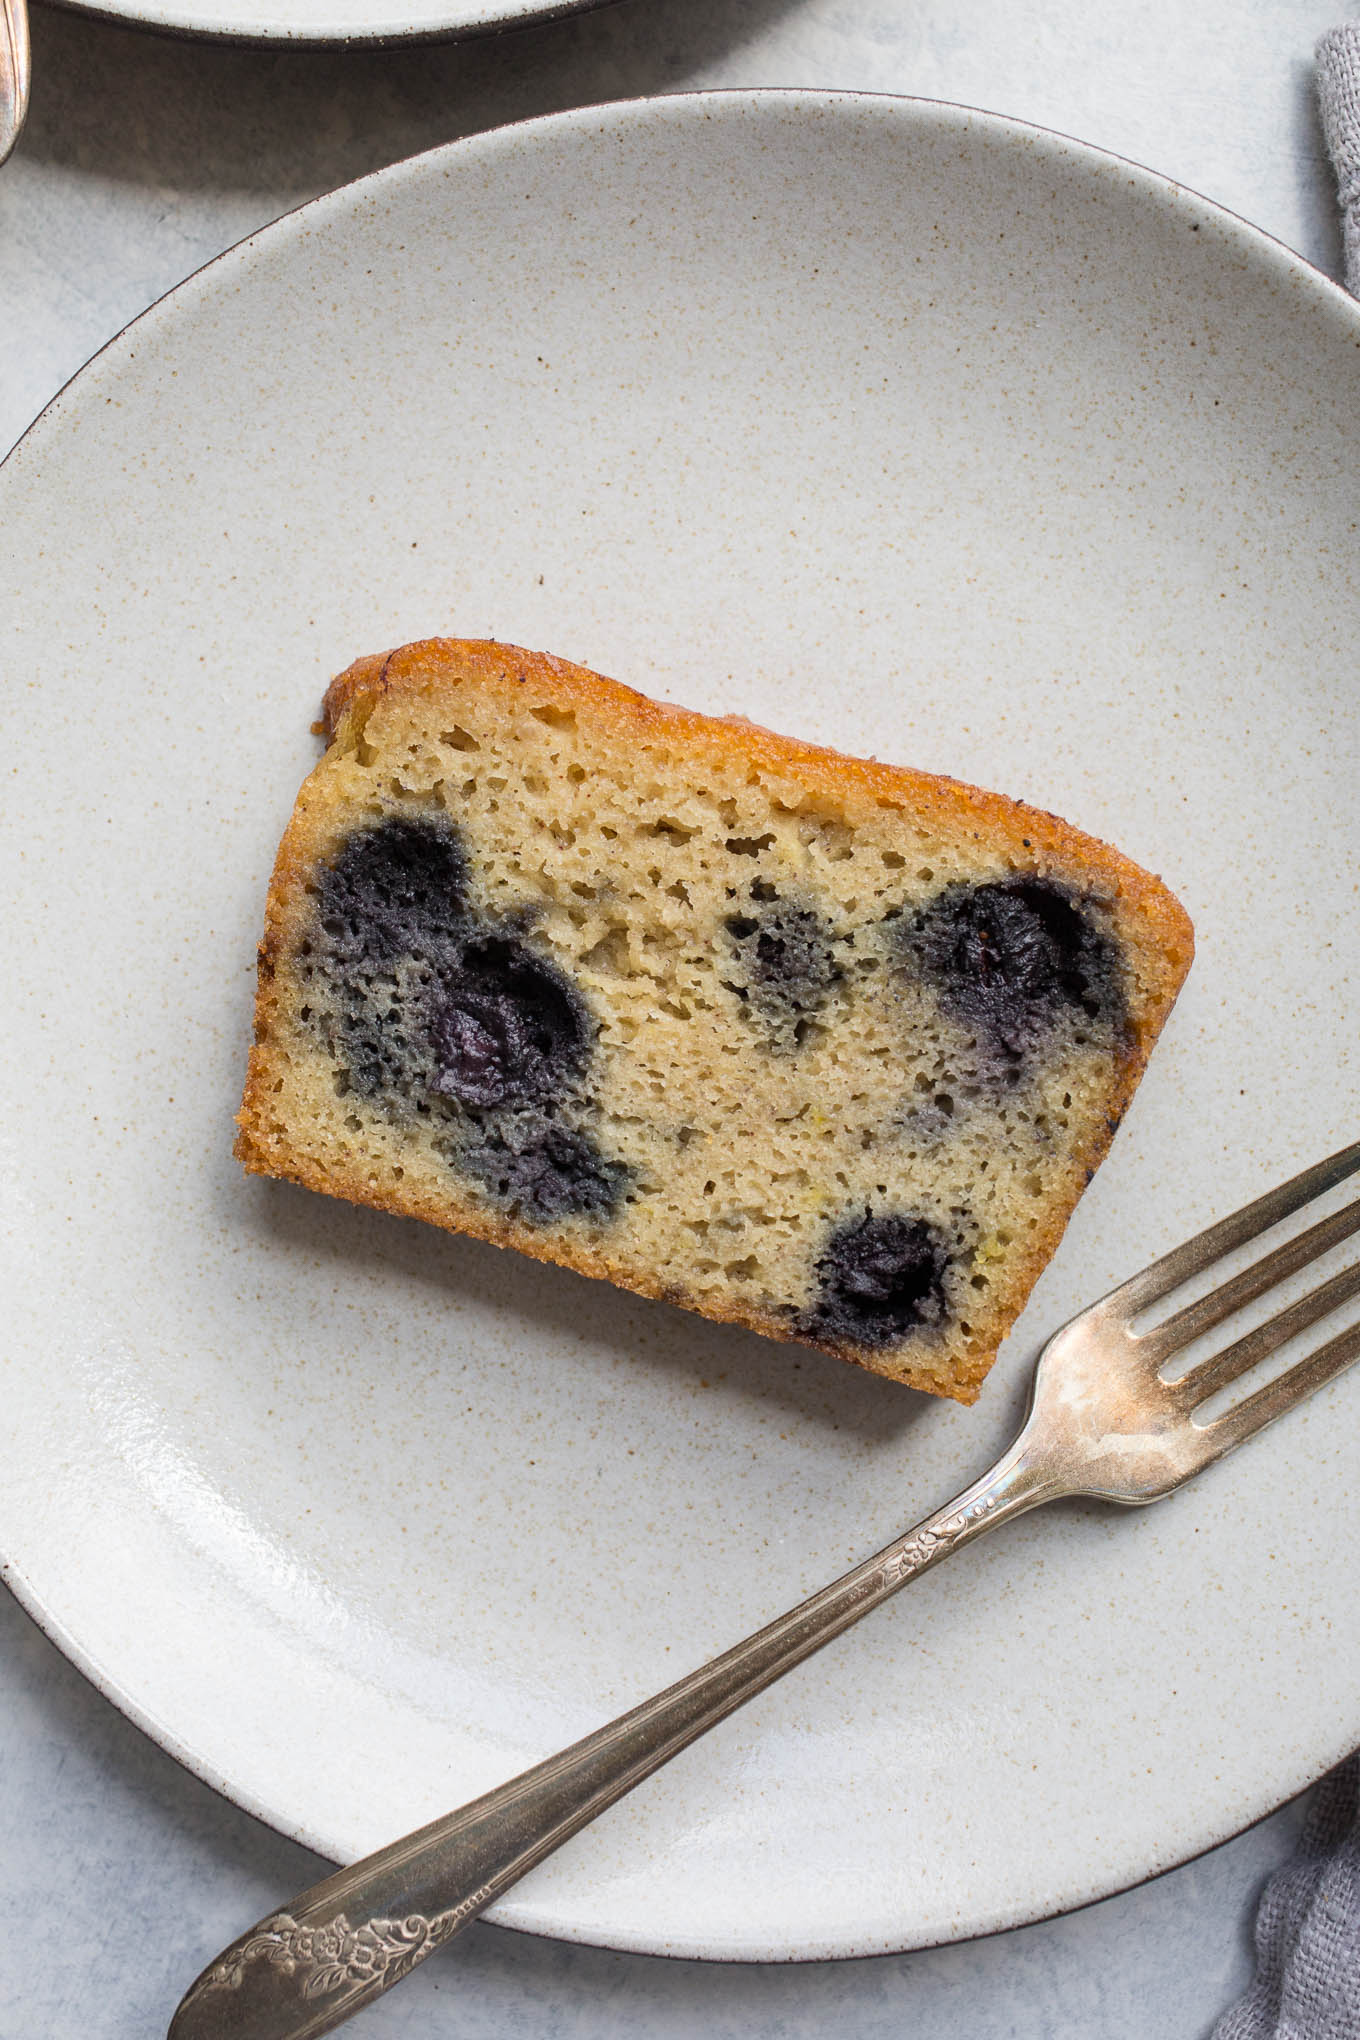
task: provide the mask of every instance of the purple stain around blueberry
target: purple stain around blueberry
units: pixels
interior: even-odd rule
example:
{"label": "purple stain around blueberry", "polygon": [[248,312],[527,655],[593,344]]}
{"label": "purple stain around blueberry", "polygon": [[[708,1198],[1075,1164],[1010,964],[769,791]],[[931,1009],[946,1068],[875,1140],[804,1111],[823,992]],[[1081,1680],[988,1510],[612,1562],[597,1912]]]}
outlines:
{"label": "purple stain around blueberry", "polygon": [[817,910],[799,901],[784,899],[770,881],[756,880],[750,887],[752,910],[728,915],[723,926],[731,942],[734,978],[729,986],[780,1045],[797,1046],[842,973],[835,957],[835,936]]}
{"label": "purple stain around blueberry", "polygon": [[328,994],[317,1023],[329,1028],[348,1088],[359,1096],[395,1105],[409,1090],[412,1074],[426,1057],[419,988],[450,961],[466,931],[467,860],[459,834],[446,819],[396,818],[354,832],[317,876],[314,954]]}
{"label": "purple stain around blueberry", "polygon": [[459,1160],[493,1195],[498,1203],[529,1224],[551,1224],[570,1216],[609,1217],[617,1208],[631,1175],[626,1165],[604,1157],[591,1137],[581,1129],[531,1119],[527,1123],[512,1121],[462,1151]]}
{"label": "purple stain around blueberry", "polygon": [[865,1212],[839,1225],[829,1237],[815,1267],[818,1294],[802,1322],[816,1336],[874,1348],[890,1346],[922,1329],[941,1326],[947,1317],[946,1278],[952,1254],[941,1230],[917,1214]]}
{"label": "purple stain around blueberry", "polygon": [[321,927],[335,951],[358,965],[386,963],[404,950],[450,942],[463,924],[467,883],[467,858],[453,824],[430,818],[393,819],[351,835],[332,864],[320,873],[318,906]]}

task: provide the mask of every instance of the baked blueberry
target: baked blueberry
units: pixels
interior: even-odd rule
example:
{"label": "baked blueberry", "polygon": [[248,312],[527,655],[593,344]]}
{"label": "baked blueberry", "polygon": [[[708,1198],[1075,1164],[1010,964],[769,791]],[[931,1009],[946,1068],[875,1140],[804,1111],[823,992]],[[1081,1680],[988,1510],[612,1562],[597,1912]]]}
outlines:
{"label": "baked blueberry", "polygon": [[487,1138],[462,1150],[457,1163],[480,1181],[498,1201],[531,1226],[549,1224],[571,1216],[608,1217],[616,1210],[631,1173],[625,1164],[604,1157],[586,1132],[540,1121],[527,1123],[511,1118]]}
{"label": "baked blueberry", "polygon": [[749,889],[754,911],[728,915],[724,925],[732,947],[736,969],[730,987],[773,1032],[795,1043],[799,1038],[798,1023],[815,1017],[841,972],[834,955],[835,935],[817,910],[799,901],[782,898],[770,881],[756,880]]}
{"label": "baked blueberry", "polygon": [[433,1085],[436,1092],[472,1109],[485,1110],[520,1104],[566,1090],[584,1065],[590,1044],[590,1028],[584,1003],[568,977],[553,963],[512,936],[490,936],[466,946],[457,965],[442,978],[432,1006],[431,1029],[436,1068]]}
{"label": "baked blueberry", "polygon": [[815,1267],[819,1295],[804,1319],[804,1328],[817,1336],[875,1348],[894,1345],[918,1329],[943,1325],[948,1313],[944,1282],[952,1255],[940,1230],[918,1214],[866,1212],[841,1224],[831,1235]]}
{"label": "baked blueberry", "polygon": [[1115,940],[1097,925],[1089,902],[1049,880],[1018,876],[1004,881],[950,887],[903,924],[902,947],[909,966],[936,983],[945,1009],[977,1033],[983,1044],[1013,1066],[1026,1058],[1063,1014],[1120,1033],[1125,1023],[1124,980]]}

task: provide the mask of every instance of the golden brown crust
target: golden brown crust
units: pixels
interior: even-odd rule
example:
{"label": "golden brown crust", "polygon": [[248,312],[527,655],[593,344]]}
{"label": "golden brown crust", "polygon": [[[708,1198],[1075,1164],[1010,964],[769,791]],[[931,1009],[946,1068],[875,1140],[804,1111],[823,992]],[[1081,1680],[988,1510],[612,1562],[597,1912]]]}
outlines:
{"label": "golden brown crust", "polygon": [[331,833],[329,765],[344,754],[363,751],[366,726],[386,703],[444,698],[460,687],[503,697],[509,706],[520,689],[538,690],[605,727],[622,747],[669,740],[697,765],[709,759],[789,779],[848,817],[898,808],[1007,847],[1036,872],[1085,873],[1126,924],[1144,929],[1160,958],[1117,1068],[1105,1118],[1074,1154],[1074,1194],[1012,1254],[1005,1284],[1005,1322],[1012,1322],[1060,1240],[1083,1184],[1102,1160],[1190,964],[1194,941],[1188,916],[1164,884],[1120,853],[1044,811],[956,781],[840,754],[776,734],[744,719],[707,717],[657,701],[567,661],[493,642],[431,639],[357,661],[331,683],[323,705],[328,754],[304,786],[275,863],[260,948],[255,1047],[251,1056],[236,1152],[246,1169],[502,1245],[663,1301],[678,1301],[710,1318],[814,1346],[893,1378],[971,1403],[995,1352],[997,1337],[981,1337],[945,1379],[926,1357],[865,1350],[791,1329],[789,1321],[725,1298],[679,1295],[658,1271],[619,1263],[592,1241],[555,1229],[546,1237],[460,1195],[453,1181],[438,1197],[412,1183],[379,1183],[358,1171],[326,1167],[296,1151],[270,1106],[276,1078],[269,1048],[276,1017],[275,970],[288,945],[292,916]]}

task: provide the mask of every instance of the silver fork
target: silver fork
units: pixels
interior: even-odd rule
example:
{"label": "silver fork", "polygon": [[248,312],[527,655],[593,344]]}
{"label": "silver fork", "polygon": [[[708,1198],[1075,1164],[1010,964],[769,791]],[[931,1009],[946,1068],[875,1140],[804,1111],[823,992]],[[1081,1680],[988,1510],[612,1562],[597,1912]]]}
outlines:
{"label": "silver fork", "polygon": [[1164,1496],[1339,1374],[1360,1354],[1360,1324],[1348,1326],[1211,1421],[1196,1423],[1195,1410],[1360,1291],[1360,1264],[1347,1267],[1173,1379],[1163,1379],[1167,1365],[1198,1339],[1360,1230],[1358,1197],[1148,1328],[1134,1329],[1151,1308],[1360,1170],[1359,1143],[1320,1163],[1179,1247],[1078,1315],[1050,1339],[1039,1356],[1026,1423],[998,1463],[944,1507],[834,1583],[712,1662],[560,1753],[463,1807],[320,1882],[236,1940],[193,1984],[175,2014],[168,2040],[310,2040],[333,2029],[400,1980],[551,1852],[687,1745],[933,1565],[983,1532],[1041,1503],[1065,1496],[1093,1496],[1124,1505],[1144,1505]]}

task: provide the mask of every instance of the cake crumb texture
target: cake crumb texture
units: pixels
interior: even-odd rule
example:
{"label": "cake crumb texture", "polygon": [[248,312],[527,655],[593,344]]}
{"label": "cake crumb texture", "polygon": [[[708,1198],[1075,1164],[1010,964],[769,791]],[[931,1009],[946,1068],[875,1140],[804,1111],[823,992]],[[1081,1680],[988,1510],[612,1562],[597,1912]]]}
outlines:
{"label": "cake crumb texture", "polygon": [[434,639],[355,663],[326,693],[324,756],[299,793],[268,892],[253,1045],[236,1151],[247,1169],[489,1240],[776,1338],[800,1340],[916,1387],[970,1403],[1124,1112],[1193,955],[1189,919],[1159,880],[1048,814],[945,779],[861,760],[659,703],[565,661],[494,643]]}

